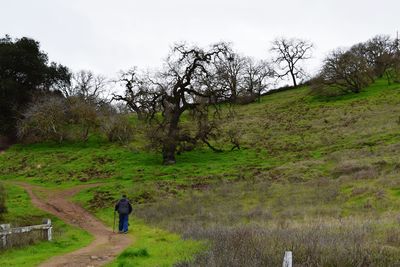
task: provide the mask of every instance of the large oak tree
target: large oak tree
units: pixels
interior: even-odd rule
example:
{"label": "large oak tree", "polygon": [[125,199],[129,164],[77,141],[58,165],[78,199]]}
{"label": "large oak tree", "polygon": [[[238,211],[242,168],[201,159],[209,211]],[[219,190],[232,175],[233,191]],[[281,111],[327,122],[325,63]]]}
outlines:
{"label": "large oak tree", "polygon": [[[211,105],[218,103],[226,97],[228,88],[216,84],[213,80],[216,76],[216,63],[230,51],[229,47],[222,42],[205,49],[184,44],[175,45],[165,62],[163,70],[151,75],[145,75],[141,77],[134,71],[126,72],[121,79],[126,88],[125,95],[114,95],[115,99],[125,101],[130,108],[134,111],[150,120],[157,119],[158,125],[156,133],[161,147],[164,164],[172,164],[176,162],[175,155],[181,142],[195,143],[199,140],[204,141],[208,146],[212,147],[208,140],[215,125],[207,120]],[[198,127],[197,133],[193,135],[181,131],[180,123],[182,114],[190,110],[192,115],[197,115],[198,119],[196,123]],[[162,116],[157,116],[159,112]]]}
{"label": "large oak tree", "polygon": [[54,93],[56,89],[64,86],[70,83],[71,74],[66,67],[55,63],[49,63],[47,54],[40,50],[39,42],[29,38],[13,39],[6,35],[5,37],[0,39],[0,135],[7,136],[14,139],[16,135],[16,123],[27,106],[34,98],[52,92]]}

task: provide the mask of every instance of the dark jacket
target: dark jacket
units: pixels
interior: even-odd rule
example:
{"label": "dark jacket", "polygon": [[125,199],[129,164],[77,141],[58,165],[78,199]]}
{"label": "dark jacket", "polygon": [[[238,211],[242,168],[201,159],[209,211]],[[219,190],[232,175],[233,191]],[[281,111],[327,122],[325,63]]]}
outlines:
{"label": "dark jacket", "polygon": [[121,214],[130,214],[132,211],[132,206],[127,198],[122,198],[122,199],[118,201],[118,202],[115,206],[115,211],[116,211]]}

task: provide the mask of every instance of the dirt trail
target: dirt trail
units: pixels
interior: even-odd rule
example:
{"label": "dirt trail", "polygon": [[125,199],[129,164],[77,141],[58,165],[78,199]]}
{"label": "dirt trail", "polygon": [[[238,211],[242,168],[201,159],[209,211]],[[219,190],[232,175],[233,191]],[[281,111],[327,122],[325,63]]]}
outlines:
{"label": "dirt trail", "polygon": [[80,206],[71,202],[68,199],[83,189],[96,186],[95,184],[78,186],[70,189],[59,191],[51,190],[25,183],[17,183],[21,186],[28,192],[34,205],[41,209],[58,217],[67,223],[81,228],[87,231],[93,235],[95,240],[87,246],[73,252],[59,256],[53,257],[39,266],[43,267],[66,266],[76,267],[99,266],[103,265],[111,261],[127,247],[132,243],[132,239],[128,235],[114,234],[110,229]]}

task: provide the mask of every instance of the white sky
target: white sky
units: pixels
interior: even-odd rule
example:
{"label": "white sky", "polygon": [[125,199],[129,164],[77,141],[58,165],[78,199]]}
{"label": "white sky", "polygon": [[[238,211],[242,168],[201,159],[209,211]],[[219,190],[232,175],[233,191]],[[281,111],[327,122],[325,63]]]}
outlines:
{"label": "white sky", "polygon": [[196,1],[184,0],[107,0],[0,0],[0,35],[9,34],[14,37],[28,36],[40,41],[42,49],[48,53],[50,60],[63,64],[74,70],[87,69],[114,78],[120,70],[126,70],[134,66],[145,69],[158,67],[166,56],[172,44],[179,41],[206,45],[220,41],[233,41],[234,48],[242,54],[266,60],[269,56],[268,49],[272,40],[279,36],[304,38],[312,41],[316,46],[313,60],[309,62],[308,70],[315,70],[327,52],[340,46],[349,46],[360,41],[364,41],[377,34],[389,34],[394,36],[400,28],[400,0],[288,0],[284,1],[256,0],[200,0]]}

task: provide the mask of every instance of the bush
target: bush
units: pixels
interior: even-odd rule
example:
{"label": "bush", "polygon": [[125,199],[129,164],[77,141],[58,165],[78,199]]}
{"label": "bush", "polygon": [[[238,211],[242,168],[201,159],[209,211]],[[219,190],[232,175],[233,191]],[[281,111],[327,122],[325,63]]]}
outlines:
{"label": "bush", "polygon": [[333,51],[324,61],[323,67],[318,77],[313,81],[311,89],[318,95],[327,95],[331,94],[330,91],[334,91],[334,95],[338,92],[345,93],[359,93],[364,88],[371,84],[374,80],[373,75],[373,70],[369,65],[366,59],[354,48],[347,51],[339,50]]}
{"label": "bush", "polygon": [[120,259],[126,258],[143,257],[148,257],[149,255],[149,254],[146,248],[141,248],[139,249],[130,249],[126,250],[117,257]]}
{"label": "bush", "polygon": [[30,105],[27,110],[23,114],[23,118],[19,123],[17,127],[18,129],[18,136],[20,139],[27,140],[31,142],[34,142],[50,140],[60,142],[65,140],[68,120],[68,107],[66,101],[61,97],[46,97]]}
{"label": "bush", "polygon": [[133,128],[127,116],[120,114],[109,115],[105,116],[104,115],[101,124],[101,131],[105,134],[107,138],[110,142],[127,143],[132,140],[133,136]]}
{"label": "bush", "polygon": [[77,125],[79,130],[79,138],[75,138],[83,141],[87,141],[89,136],[89,131],[96,128],[98,123],[98,114],[96,106],[96,103],[92,102],[81,97],[74,96],[68,98],[68,104],[70,119],[74,125]]}
{"label": "bush", "polygon": [[398,82],[400,75],[400,57],[398,39],[392,40],[390,36],[378,35],[366,42],[357,44],[353,46],[348,50],[338,49],[334,51],[324,60],[324,64],[318,76],[314,78],[311,84],[312,91],[318,95],[323,96],[334,96],[339,94],[354,93],[358,93],[373,82],[375,78],[381,78],[385,75],[389,85],[392,82]]}

